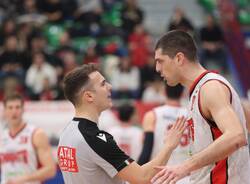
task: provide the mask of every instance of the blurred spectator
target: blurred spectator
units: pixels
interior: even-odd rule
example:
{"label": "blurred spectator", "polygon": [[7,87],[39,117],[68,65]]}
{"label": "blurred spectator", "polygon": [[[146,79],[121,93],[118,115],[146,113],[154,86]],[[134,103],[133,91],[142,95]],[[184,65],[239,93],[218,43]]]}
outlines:
{"label": "blurred spectator", "polygon": [[44,23],[47,19],[47,17],[39,13],[37,7],[36,0],[22,0],[20,4],[19,12],[19,16],[17,18],[17,22],[20,23],[35,23],[40,25]]}
{"label": "blurred spectator", "polygon": [[59,46],[55,52],[55,53],[58,57],[62,59],[64,57],[64,53],[70,51],[74,51],[73,44],[72,46],[72,41],[70,35],[66,30],[60,37],[59,40],[59,44],[60,42]]}
{"label": "blurred spectator", "polygon": [[49,86],[52,87],[56,85],[57,81],[56,71],[54,67],[49,64],[45,61],[45,57],[43,53],[41,52],[36,52],[38,53],[34,53],[32,59],[32,64],[28,70],[27,72],[26,79],[26,84],[29,89],[30,94],[32,99],[35,100],[39,99],[39,96],[44,89],[45,80],[48,80],[49,82]]}
{"label": "blurred spectator", "polygon": [[151,57],[149,57],[146,61],[146,63],[140,70],[141,86],[141,88],[142,92],[153,80],[154,82],[155,77],[159,76],[159,73],[156,72],[155,67],[155,62],[153,58]]}
{"label": "blurred spectator", "polygon": [[131,59],[132,61],[132,65],[136,66],[140,68],[144,66],[150,55],[151,54],[150,49],[151,42],[151,38],[147,32],[145,30],[142,24],[137,24],[139,25],[136,25],[134,30],[130,35],[128,41],[130,52]]}
{"label": "blurred spectator", "polygon": [[4,13],[5,17],[14,16],[12,17],[16,16],[17,10],[18,9],[17,6],[18,6],[20,2],[19,1],[21,0],[1,0],[0,3],[0,8]]}
{"label": "blurred spectator", "polygon": [[226,55],[224,48],[224,43],[223,34],[221,28],[216,24],[214,19],[212,15],[208,15],[207,18],[206,25],[200,29],[200,35],[202,44],[201,57],[201,63],[207,67],[212,68],[208,66],[213,64],[219,66],[223,73],[227,72],[227,68]]}
{"label": "blurred spectator", "polygon": [[102,8],[100,0],[77,0],[78,4],[78,8],[75,14],[76,20],[77,21],[81,22],[86,25],[89,26],[94,23],[99,23],[100,21],[101,14],[102,12]]}
{"label": "blurred spectator", "polygon": [[182,8],[180,7],[176,7],[174,10],[174,12],[171,18],[170,22],[168,26],[168,30],[170,30],[168,31],[178,29],[189,32],[189,33],[193,33],[194,29],[194,28],[191,22],[186,16]]}
{"label": "blurred spectator", "polygon": [[39,100],[47,101],[54,100],[60,100],[64,99],[61,83],[60,81],[59,84],[55,86],[51,86],[50,83],[50,82],[48,78],[45,78],[43,82],[43,90],[40,94],[39,96]]}
{"label": "blurred spectator", "polygon": [[139,69],[136,67],[131,65],[131,61],[129,57],[123,57],[120,62],[118,66],[114,70],[111,76],[112,92],[112,97],[115,98],[121,99],[124,98],[137,98],[139,97],[140,81],[140,76]]}
{"label": "blurred spectator", "polygon": [[54,23],[58,23],[62,22],[64,17],[63,10],[63,5],[61,1],[59,0],[37,0],[38,4],[38,9],[47,17],[49,22]]}
{"label": "blurred spectator", "polygon": [[137,24],[142,24],[144,16],[143,15],[143,11],[139,8],[137,4],[137,0],[126,0],[124,6],[121,11],[122,21],[122,27],[124,31],[127,35],[128,36],[134,29]]}
{"label": "blurred spectator", "polygon": [[24,52],[28,51],[28,39],[30,35],[32,32],[32,25],[31,25],[28,23],[21,23],[23,24],[19,24],[18,29],[17,36],[18,42],[18,46],[19,50]]}
{"label": "blurred spectator", "polygon": [[100,59],[96,52],[96,48],[95,46],[92,46],[88,47],[88,48],[83,59],[83,63],[85,64],[92,63],[98,64],[100,63]]}
{"label": "blurred spectator", "polygon": [[28,39],[29,49],[29,50],[31,53],[32,55],[32,53],[41,52],[47,53],[47,42],[43,35],[42,34],[40,30],[33,30],[33,31],[30,35]]}
{"label": "blurred spectator", "polygon": [[3,46],[4,43],[6,38],[7,37],[16,33],[16,24],[15,20],[11,18],[8,18],[4,20],[2,26],[1,24],[0,35],[0,47]]}
{"label": "blurred spectator", "polygon": [[63,10],[64,16],[66,20],[72,20],[74,19],[74,15],[76,11],[78,6],[77,1],[78,0],[61,0],[63,6]]}
{"label": "blurred spectator", "polygon": [[17,48],[17,39],[15,35],[10,35],[12,36],[7,36],[5,41],[4,50],[2,54],[0,56],[0,73],[1,79],[10,75],[13,75],[17,77],[22,83],[24,79],[24,67],[27,61],[25,58],[24,54],[18,51]]}
{"label": "blurred spectator", "polygon": [[[30,56],[34,55],[33,54],[33,53],[42,52],[44,55],[46,59],[46,61],[54,67],[55,67],[56,71],[57,71],[57,75],[58,77],[62,75],[63,71],[63,64],[61,60],[55,55],[53,54],[55,53],[50,53],[48,50],[47,41],[44,37],[40,31],[41,30],[34,30],[30,36],[29,39],[30,40],[29,43]],[[30,60],[32,60],[31,58]]]}
{"label": "blurred spectator", "polygon": [[104,55],[106,56],[102,57],[102,62],[100,63],[102,71],[102,72],[107,80],[108,81],[110,81],[112,77],[113,71],[116,70],[117,70],[117,64],[118,66],[120,62],[120,58],[118,56],[114,55]]}
{"label": "blurred spectator", "polygon": [[65,32],[64,32],[61,34],[59,39],[60,47],[72,47],[72,41],[70,35],[66,30]]}
{"label": "blurred spectator", "polygon": [[149,83],[149,84],[143,92],[142,99],[143,102],[148,103],[156,103],[163,104],[166,100],[165,88],[164,83],[161,78],[160,75],[159,77],[155,77],[153,81]]}
{"label": "blurred spectator", "polygon": [[65,75],[66,74],[73,69],[78,66],[76,55],[76,53],[72,50],[65,50],[61,56],[60,54],[60,59],[62,60],[64,68],[63,74]]}
{"label": "blurred spectator", "polygon": [[137,122],[138,124],[136,110],[132,105],[128,104],[125,104],[118,107],[118,115],[120,122],[121,123],[117,126],[110,128],[108,131],[114,138],[120,148],[127,154],[132,158],[135,160],[137,160],[140,154],[142,147],[142,145],[143,133],[141,128],[135,126]]}
{"label": "blurred spectator", "polygon": [[7,76],[9,77],[4,78],[2,82],[2,85],[0,89],[0,100],[3,100],[4,97],[14,92],[18,92],[20,94],[24,95],[24,90],[23,86],[16,77],[11,76]]}

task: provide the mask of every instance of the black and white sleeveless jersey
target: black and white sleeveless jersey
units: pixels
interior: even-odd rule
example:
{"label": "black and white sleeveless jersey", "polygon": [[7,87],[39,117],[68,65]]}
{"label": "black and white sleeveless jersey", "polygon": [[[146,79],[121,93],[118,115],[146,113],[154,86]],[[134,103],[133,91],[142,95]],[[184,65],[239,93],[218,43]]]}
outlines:
{"label": "black and white sleeveless jersey", "polygon": [[99,130],[96,123],[86,119],[82,118],[74,118],[67,126],[63,131],[60,137],[57,154],[58,158],[58,162],[64,178],[65,184],[110,184],[123,184],[124,182],[119,179],[115,177],[117,173],[131,163],[133,160],[128,156],[119,148],[111,135],[106,132]]}

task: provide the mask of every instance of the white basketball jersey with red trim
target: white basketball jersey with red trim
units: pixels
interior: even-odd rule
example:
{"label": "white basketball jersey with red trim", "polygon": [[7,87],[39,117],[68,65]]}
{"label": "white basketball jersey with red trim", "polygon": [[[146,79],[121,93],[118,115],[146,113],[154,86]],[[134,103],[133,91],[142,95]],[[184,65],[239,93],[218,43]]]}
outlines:
{"label": "white basketball jersey with red trim", "polygon": [[114,138],[117,144],[120,148],[122,150],[128,155],[135,160],[137,160],[141,152],[142,146],[142,140],[143,132],[140,128],[133,126],[124,127],[120,126],[115,126],[108,131]]}
{"label": "white basketball jersey with red trim", "polygon": [[[32,136],[34,132],[36,129],[34,126],[30,125],[25,125],[25,126],[14,138],[10,135],[8,130],[4,131],[3,135],[1,138],[2,146],[0,151],[1,169],[1,180],[2,178],[1,184],[5,184],[9,179],[24,175],[24,174],[31,173],[37,170],[38,166],[38,163],[36,153],[33,146],[32,140]],[[24,183],[27,184],[40,184],[40,182],[27,182],[29,183]]]}
{"label": "white basketball jersey with red trim", "polygon": [[[221,131],[219,130],[214,122],[205,119],[205,118],[202,114],[202,110],[200,110],[200,100],[199,93],[202,86],[207,82],[211,80],[216,80],[227,86],[231,93],[231,103],[243,126],[247,138],[246,122],[240,99],[236,92],[227,80],[221,76],[217,74],[206,71],[196,80],[191,90],[191,94],[189,106],[191,120],[190,118],[189,121],[191,136],[190,135],[191,141],[190,148],[192,155],[199,152],[207,147],[216,139],[222,135]],[[196,171],[192,173],[190,177],[192,184],[250,184],[250,166],[249,151],[248,146],[244,146],[235,152],[225,159],[220,161],[215,164],[211,164]]]}
{"label": "white basketball jersey with red trim", "polygon": [[[164,141],[172,141],[170,140],[165,140],[166,133],[171,127],[178,117],[183,116],[187,117],[188,112],[186,108],[182,107],[166,105],[165,105],[157,107],[152,110],[155,114],[155,119],[154,140],[153,149],[152,151],[151,158],[153,158],[161,151],[164,146]],[[181,163],[189,158],[189,140],[190,142],[188,129],[186,129],[183,134],[181,141],[179,145],[172,153],[168,161],[167,165],[176,165]],[[177,184],[188,184],[189,182],[189,177],[187,177],[177,182]]]}

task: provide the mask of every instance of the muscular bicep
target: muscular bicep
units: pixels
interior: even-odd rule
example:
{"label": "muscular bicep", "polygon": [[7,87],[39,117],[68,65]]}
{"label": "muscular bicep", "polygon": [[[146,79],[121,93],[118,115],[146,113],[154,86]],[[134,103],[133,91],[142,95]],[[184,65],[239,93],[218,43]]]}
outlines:
{"label": "muscular bicep", "polygon": [[33,136],[33,141],[36,151],[38,158],[38,160],[42,167],[54,167],[55,163],[52,157],[52,153],[48,138],[44,131],[41,130],[41,129],[37,129]]}
{"label": "muscular bicep", "polygon": [[203,86],[202,86],[200,94],[201,108],[207,118],[213,120],[216,124],[218,127],[223,133],[227,131],[237,131],[242,132],[243,129],[238,116],[234,110],[231,103],[231,92],[229,88],[224,84],[218,81],[209,81]]}

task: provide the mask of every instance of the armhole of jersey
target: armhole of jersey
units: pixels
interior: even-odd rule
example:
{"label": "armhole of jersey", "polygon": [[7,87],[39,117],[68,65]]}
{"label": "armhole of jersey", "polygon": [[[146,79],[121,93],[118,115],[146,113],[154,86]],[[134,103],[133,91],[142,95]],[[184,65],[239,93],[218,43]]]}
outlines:
{"label": "armhole of jersey", "polygon": [[[199,89],[198,100],[198,105],[199,111],[201,115],[211,127],[217,127],[216,123],[214,121],[207,118],[202,111],[200,96],[200,91]],[[230,104],[232,104],[232,92],[230,88],[227,84],[222,81],[218,79],[209,79],[211,80],[207,80],[205,83],[204,82],[200,88],[201,90],[201,87],[205,84],[210,81],[215,80],[219,82],[228,88],[228,89],[230,93]]]}
{"label": "armhole of jersey", "polygon": [[32,146],[34,150],[36,156],[37,164],[37,169],[41,168],[42,166],[39,160],[38,155],[36,149],[36,147],[34,143],[34,136],[35,132],[36,132],[40,129],[38,128],[34,128],[34,129],[31,136]]}

